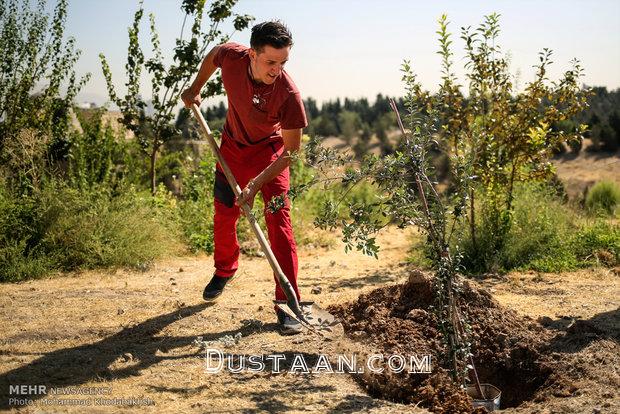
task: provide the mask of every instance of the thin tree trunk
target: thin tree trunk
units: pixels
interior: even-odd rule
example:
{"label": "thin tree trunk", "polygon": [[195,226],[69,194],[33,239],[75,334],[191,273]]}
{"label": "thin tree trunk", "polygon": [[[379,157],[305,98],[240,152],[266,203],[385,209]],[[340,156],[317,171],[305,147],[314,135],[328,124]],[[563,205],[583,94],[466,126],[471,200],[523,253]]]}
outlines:
{"label": "thin tree trunk", "polygon": [[515,177],[517,161],[517,157],[513,162],[511,174],[510,181],[509,189],[507,199],[507,211],[510,212],[512,208],[513,196],[514,181]]}
{"label": "thin tree trunk", "polygon": [[473,251],[477,251],[476,229],[475,226],[475,195],[473,187],[470,191],[470,216],[469,214],[470,222],[470,229],[472,241]]}
{"label": "thin tree trunk", "polygon": [[154,195],[156,194],[156,176],[155,169],[156,159],[158,148],[154,147],[150,155],[150,169],[149,173],[151,185],[151,194]]}

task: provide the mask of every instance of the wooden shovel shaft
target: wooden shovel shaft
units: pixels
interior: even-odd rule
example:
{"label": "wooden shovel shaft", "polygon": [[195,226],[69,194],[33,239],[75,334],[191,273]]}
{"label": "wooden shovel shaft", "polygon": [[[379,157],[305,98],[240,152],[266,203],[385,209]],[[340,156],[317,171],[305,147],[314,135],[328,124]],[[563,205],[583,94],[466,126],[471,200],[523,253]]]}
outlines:
{"label": "wooden shovel shaft", "polygon": [[[252,229],[258,240],[261,248],[279,281],[280,285],[287,297],[289,303],[299,305],[294,289],[284,274],[268,243],[249,206],[244,203],[241,207],[244,214],[248,220]],[[196,104],[192,104],[191,108],[203,131],[211,148],[219,163],[226,177],[228,182],[237,198],[241,196],[241,190],[232,172],[225,161],[213,137],[210,129]]]}

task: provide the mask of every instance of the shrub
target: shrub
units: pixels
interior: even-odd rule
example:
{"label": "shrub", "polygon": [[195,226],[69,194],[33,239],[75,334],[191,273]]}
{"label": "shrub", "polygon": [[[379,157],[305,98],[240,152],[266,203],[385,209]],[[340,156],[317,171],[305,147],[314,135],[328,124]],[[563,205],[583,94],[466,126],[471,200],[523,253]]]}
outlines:
{"label": "shrub", "polygon": [[603,213],[611,215],[615,214],[616,209],[620,203],[620,188],[616,183],[609,181],[601,181],[594,185],[588,193],[586,197],[585,205],[590,212],[597,213]]}
{"label": "shrub", "polygon": [[[470,237],[464,237],[462,246],[464,267],[468,273],[477,273],[489,271],[506,271],[514,269],[530,269],[549,272],[573,269],[577,266],[577,262],[571,250],[571,234],[576,231],[575,216],[550,187],[539,185],[520,185],[515,190],[514,209],[509,227],[505,227],[506,233],[504,238],[497,238],[493,233],[505,223],[502,218],[493,216],[489,210],[480,209],[476,225],[478,239],[475,249]],[[469,232],[469,229],[461,228],[459,232]],[[501,244],[495,242],[503,239]]]}
{"label": "shrub", "polygon": [[0,194],[0,275],[0,281],[14,281],[41,276],[52,271],[114,266],[127,266],[144,269],[155,259],[180,251],[178,222],[168,201],[137,192],[133,187],[126,188],[117,196],[111,196],[110,191],[103,187],[96,187],[88,191],[78,191],[58,182],[54,182],[31,196],[11,198],[4,188]]}
{"label": "shrub", "polygon": [[46,193],[42,201],[46,208],[44,218],[46,222],[46,233],[42,242],[47,251],[60,253],[59,266],[64,270],[113,266],[130,266],[140,268],[146,267],[156,258],[164,256],[179,249],[178,230],[174,218],[170,216],[169,207],[164,200],[153,198],[146,194],[140,194],[130,187],[117,197],[110,197],[105,188],[97,189],[91,192],[78,192],[72,189],[62,188],[55,194]]}
{"label": "shrub", "polygon": [[181,191],[182,199],[179,206],[182,229],[186,242],[193,252],[202,251],[209,253],[213,252],[213,215],[214,211],[213,202],[213,189],[215,174],[215,160],[210,151],[206,151],[196,163],[191,157],[186,159],[190,165],[184,165],[181,172],[183,185]]}
{"label": "shrub", "polygon": [[72,131],[70,142],[68,162],[68,176],[72,186],[77,188],[84,189],[103,184],[114,186],[118,178],[115,173],[116,167],[122,163],[125,152],[123,147],[124,139],[124,134],[114,130],[109,121],[104,121],[104,109],[97,109],[93,110],[77,110],[76,115],[81,127],[81,131]]}
{"label": "shrub", "polygon": [[502,269],[529,268],[540,271],[551,272],[572,269],[577,265],[570,248],[571,235],[578,229],[575,225],[575,214],[548,188],[523,186],[517,191],[513,221],[505,244],[501,252],[500,259]]}
{"label": "shrub", "polygon": [[591,225],[586,225],[574,235],[571,245],[575,255],[581,266],[585,266],[595,264],[602,264],[608,266],[614,266],[620,264],[620,226],[612,224],[603,220],[598,220]]}
{"label": "shrub", "polygon": [[[489,271],[532,270],[544,272],[561,272],[594,265],[616,266],[620,261],[620,226],[599,218],[594,221],[585,219],[572,210],[549,186],[520,186],[516,189],[512,224],[506,234],[505,243],[501,245],[492,245],[493,238],[488,235],[497,224],[492,224],[487,212],[483,210],[478,216],[477,230],[479,235],[478,246],[479,250],[474,250],[470,239],[466,238],[462,246],[463,254],[463,265],[468,273],[479,273]],[[469,231],[461,227],[458,231]]]}
{"label": "shrub", "polygon": [[13,200],[4,187],[0,187],[0,281],[6,281],[19,280],[28,277],[38,277],[49,271],[54,265],[54,259],[40,254],[40,249],[38,245],[42,232],[40,219],[36,204],[30,197],[23,197]]}

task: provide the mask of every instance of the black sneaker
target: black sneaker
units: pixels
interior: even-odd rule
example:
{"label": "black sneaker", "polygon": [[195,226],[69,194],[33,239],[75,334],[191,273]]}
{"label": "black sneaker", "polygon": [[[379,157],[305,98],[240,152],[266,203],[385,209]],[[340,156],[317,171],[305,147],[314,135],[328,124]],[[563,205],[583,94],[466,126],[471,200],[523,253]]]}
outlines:
{"label": "black sneaker", "polygon": [[291,317],[283,311],[279,309],[276,310],[278,321],[279,329],[282,334],[287,335],[291,335],[298,334],[302,332],[302,326],[300,322],[295,319]]}
{"label": "black sneaker", "polygon": [[212,301],[219,297],[223,291],[226,284],[234,277],[221,277],[213,274],[212,280],[208,283],[203,292],[203,299],[206,301]]}

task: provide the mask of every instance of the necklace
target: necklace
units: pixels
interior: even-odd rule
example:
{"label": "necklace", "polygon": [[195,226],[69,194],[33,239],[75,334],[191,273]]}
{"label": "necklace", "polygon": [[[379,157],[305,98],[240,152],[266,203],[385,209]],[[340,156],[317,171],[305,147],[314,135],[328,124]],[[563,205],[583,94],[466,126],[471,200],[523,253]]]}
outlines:
{"label": "necklace", "polygon": [[271,89],[267,92],[263,92],[257,91],[253,74],[252,67],[251,69],[251,62],[248,67],[252,88],[252,101],[253,105],[260,109],[265,105],[269,96],[273,91],[275,87],[275,80],[271,85]]}

